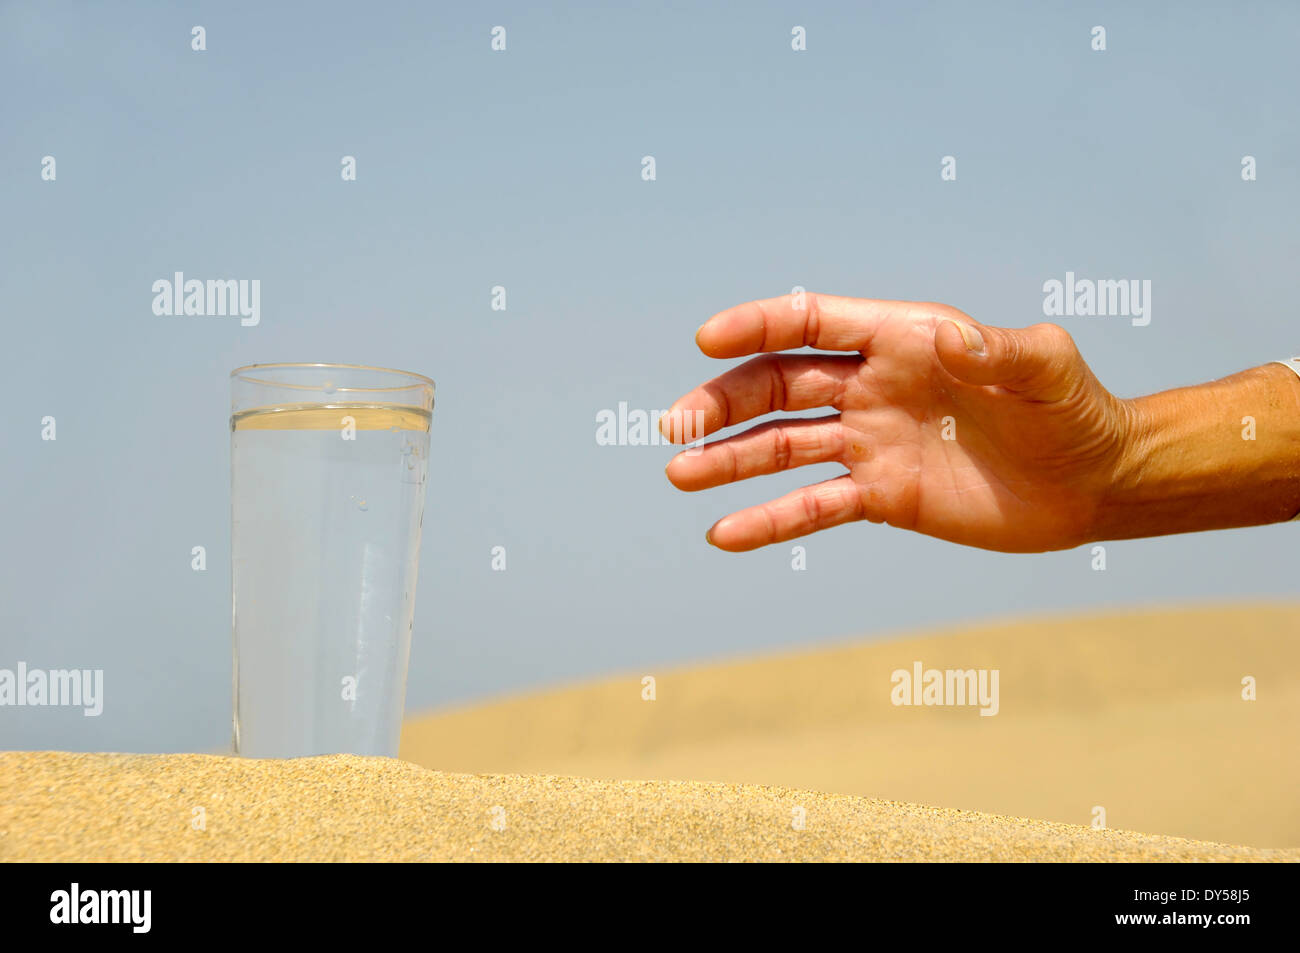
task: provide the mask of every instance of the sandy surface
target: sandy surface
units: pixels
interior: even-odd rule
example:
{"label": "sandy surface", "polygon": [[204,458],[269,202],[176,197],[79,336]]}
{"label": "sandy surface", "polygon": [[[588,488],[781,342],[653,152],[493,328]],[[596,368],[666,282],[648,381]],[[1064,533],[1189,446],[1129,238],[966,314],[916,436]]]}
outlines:
{"label": "sandy surface", "polygon": [[[1281,860],[1300,861],[1300,605],[1253,605],[1031,619],[693,667],[637,672],[567,689],[529,694],[407,721],[400,761],[342,756],[281,762],[207,756],[0,752],[0,860]],[[983,718],[974,707],[894,706],[890,674],[917,661],[927,668],[999,669],[999,713]],[[1257,700],[1243,700],[1241,680],[1255,678]],[[647,674],[655,678],[655,700],[644,698]],[[1099,807],[1108,830],[1089,826]]]}
{"label": "sandy surface", "polygon": [[[614,779],[672,779],[777,785],[1089,825],[1099,806],[1109,827],[1264,847],[1300,847],[1300,605],[1219,606],[1028,619],[687,668],[649,668],[581,686],[526,695],[407,721],[402,757],[435,769],[476,773],[555,774]],[[972,708],[896,707],[890,703],[891,673],[920,659],[927,667],[1000,669],[1000,714],[983,718]],[[1257,701],[1243,701],[1241,679],[1248,674],[1257,680]],[[644,675],[655,676],[656,700],[642,700]]]}
{"label": "sandy surface", "polygon": [[479,776],[434,772],[397,760],[340,756],[280,761],[243,760],[209,755],[139,755],[0,752],[0,861],[362,860],[650,860],[1123,861],[1300,860],[1300,851],[1271,851],[771,787],[683,782],[613,782],[561,777]]}

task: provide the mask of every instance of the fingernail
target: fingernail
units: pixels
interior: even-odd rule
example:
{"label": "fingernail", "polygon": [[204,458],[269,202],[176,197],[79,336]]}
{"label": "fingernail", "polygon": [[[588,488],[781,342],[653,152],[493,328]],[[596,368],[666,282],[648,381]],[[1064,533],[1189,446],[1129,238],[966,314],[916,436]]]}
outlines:
{"label": "fingernail", "polygon": [[705,539],[708,544],[713,545],[713,541],[711,535],[712,529],[706,531]]}
{"label": "fingernail", "polygon": [[658,421],[658,428],[662,434],[666,435],[670,432],[665,430],[665,425],[671,421],[672,409],[662,412]]}
{"label": "fingernail", "polygon": [[978,329],[970,325],[950,319],[944,318],[957,328],[968,351],[980,355],[985,354],[985,344],[982,336]]}

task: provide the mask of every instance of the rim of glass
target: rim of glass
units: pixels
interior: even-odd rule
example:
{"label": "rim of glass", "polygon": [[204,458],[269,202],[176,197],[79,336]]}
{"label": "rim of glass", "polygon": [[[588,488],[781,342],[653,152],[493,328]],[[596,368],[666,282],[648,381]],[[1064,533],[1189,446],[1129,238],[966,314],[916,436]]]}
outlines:
{"label": "rim of glass", "polygon": [[230,377],[258,384],[279,388],[321,390],[321,384],[299,384],[270,380],[249,376],[247,372],[265,369],[292,368],[302,369],[311,368],[370,371],[396,375],[406,378],[411,382],[400,386],[384,387],[337,387],[337,392],[381,392],[405,390],[426,385],[432,390],[436,390],[435,382],[431,378],[417,373],[379,366],[339,363],[276,362],[248,364],[234,369],[230,373]]}

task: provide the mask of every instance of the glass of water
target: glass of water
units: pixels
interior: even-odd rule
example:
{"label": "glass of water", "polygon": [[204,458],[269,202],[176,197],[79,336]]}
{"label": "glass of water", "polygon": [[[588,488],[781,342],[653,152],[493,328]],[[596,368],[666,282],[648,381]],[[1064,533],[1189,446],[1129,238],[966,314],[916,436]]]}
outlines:
{"label": "glass of water", "polygon": [[396,756],[403,710],[428,465],[429,429],[434,397],[434,381],[420,375],[373,367],[332,364],[261,364],[232,371],[232,615],[234,651],[234,744],[237,755],[278,758],[335,753]]}

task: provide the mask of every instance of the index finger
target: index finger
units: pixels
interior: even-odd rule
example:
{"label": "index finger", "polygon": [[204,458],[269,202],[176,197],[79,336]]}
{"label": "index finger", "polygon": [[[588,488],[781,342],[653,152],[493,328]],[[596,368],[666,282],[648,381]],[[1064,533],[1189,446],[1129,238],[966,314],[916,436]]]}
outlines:
{"label": "index finger", "polygon": [[918,307],[912,302],[850,298],[806,292],[750,302],[727,309],[713,316],[696,333],[697,344],[708,357],[731,358],[757,353],[784,350],[808,346],[834,351],[863,351],[868,347],[877,327],[889,317],[906,315]]}

